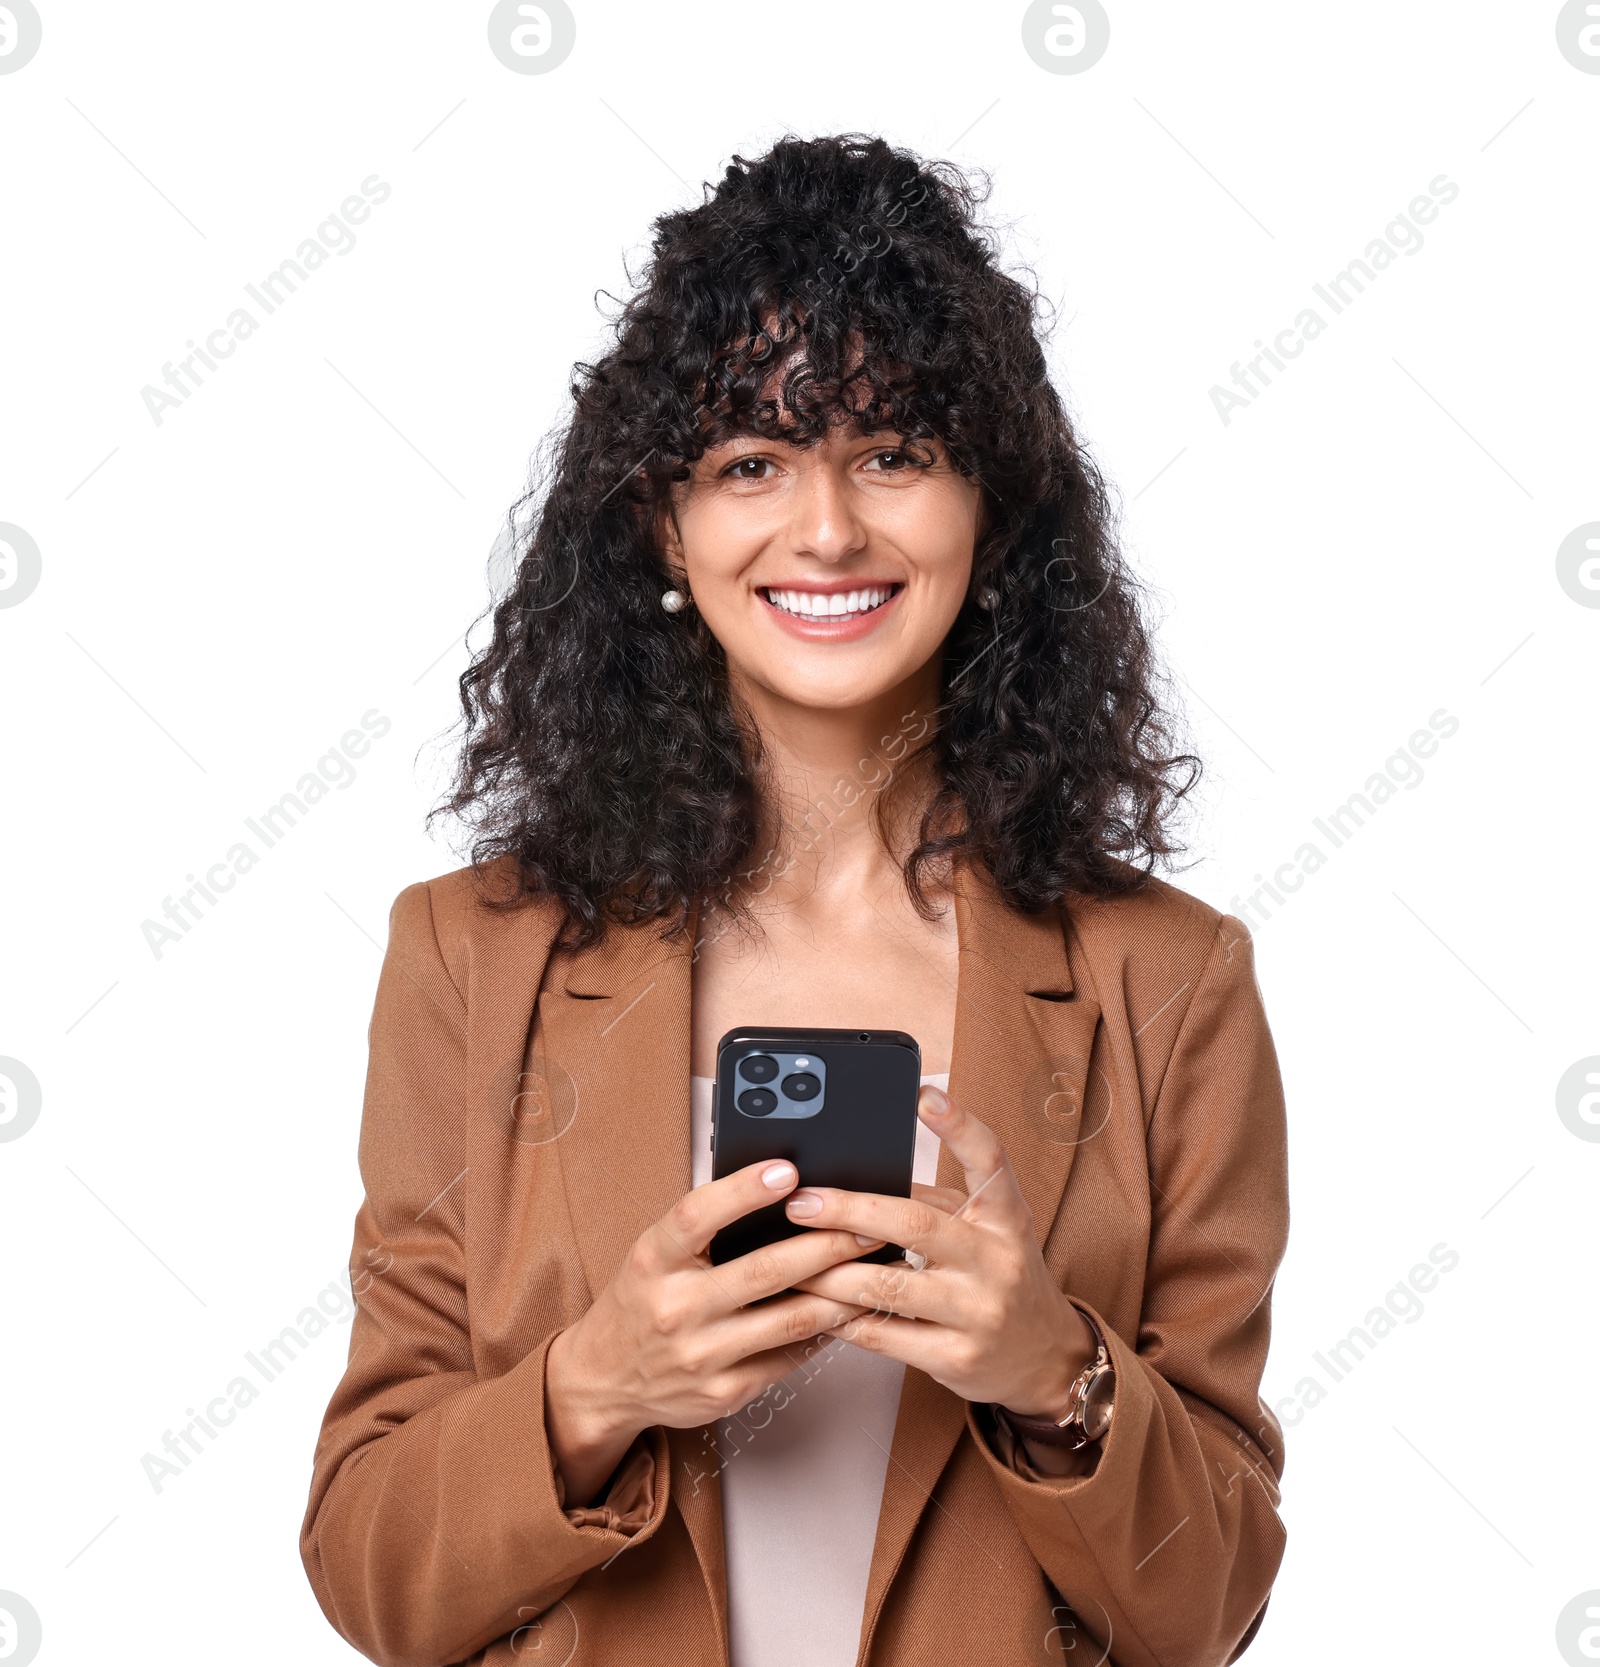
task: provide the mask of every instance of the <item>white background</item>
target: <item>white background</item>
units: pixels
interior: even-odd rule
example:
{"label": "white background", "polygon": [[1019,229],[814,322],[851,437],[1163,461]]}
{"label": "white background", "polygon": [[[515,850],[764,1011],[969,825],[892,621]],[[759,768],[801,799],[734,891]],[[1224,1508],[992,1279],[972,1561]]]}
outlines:
{"label": "white background", "polygon": [[[138,6],[42,3],[43,48],[0,86],[4,231],[0,515],[40,545],[37,591],[0,615],[0,703],[5,731],[0,1046],[43,1084],[37,1125],[0,1148],[0,1253],[6,1268],[0,1581],[43,1616],[43,1662],[355,1660],[317,1610],[296,1550],[318,1423],[348,1342],[334,1325],[159,1494],[140,1462],[343,1272],[359,1190],[355,1153],[368,1016],[393,895],[462,859],[419,826],[442,786],[465,632],[487,600],[486,558],[536,442],[564,410],[569,366],[602,346],[597,291],[625,294],[654,217],[783,133],[862,130],[993,173],[990,212],[1059,312],[1052,360],[1087,439],[1126,501],[1126,546],[1156,595],[1161,643],[1209,774],[1182,886],[1233,909],[1440,708],[1460,723],[1425,767],[1256,930],[1258,968],[1288,1087],[1294,1219],[1263,1394],[1286,1409],[1288,1548],[1253,1666],[1465,1657],[1557,1662],[1557,1614],[1600,1580],[1596,1534],[1596,1145],[1557,1116],[1560,1076],[1600,1048],[1594,877],[1597,611],[1557,584],[1560,541],[1600,515],[1594,315],[1600,82],[1557,52],[1554,4],[1113,4],[1110,51],[1084,74],[1047,74],[1022,49],[1022,5],[575,3],[577,47],[551,74],[514,75],[487,49],[487,5]],[[140,395],[374,173],[393,189],[358,235],[158,426]],[[157,959],[140,929],[374,708],[393,726],[337,789]],[[1209,395],[1443,173],[1460,194],[1255,402],[1222,423]],[[1339,1383],[1315,1363],[1442,1242],[1460,1263]],[[1286,1400],[1309,1373],[1328,1391],[1314,1408]]]}

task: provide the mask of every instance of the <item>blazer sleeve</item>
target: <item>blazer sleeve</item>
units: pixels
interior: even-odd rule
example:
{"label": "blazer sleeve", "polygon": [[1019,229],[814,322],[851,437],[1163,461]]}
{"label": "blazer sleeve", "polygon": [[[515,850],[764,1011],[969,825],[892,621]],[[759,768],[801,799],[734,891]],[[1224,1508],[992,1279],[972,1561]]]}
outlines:
{"label": "blazer sleeve", "polygon": [[1091,1304],[1072,1298],[1102,1329],[1117,1374],[1113,1419],[1085,1475],[1045,1476],[972,1405],[969,1424],[1040,1567],[1086,1631],[1119,1667],[1223,1667],[1243,1653],[1259,1625],[1286,1543],[1278,1511],[1283,1463],[1282,1428],[1258,1395],[1269,1343],[1271,1287],[1286,1245],[1288,1226],[1286,1118],[1279,1067],[1255,977],[1251,939],[1242,922],[1226,914],[1182,1022],[1147,1127],[1152,1216],[1145,1288],[1137,1340],[1123,1338]]}
{"label": "blazer sleeve", "polygon": [[568,1510],[547,1443],[544,1418],[545,1337],[509,1371],[487,1378],[476,1371],[468,1326],[460,1179],[466,1167],[466,1006],[440,954],[427,884],[410,886],[396,899],[372,1020],[359,1153],[366,1196],[356,1220],[350,1275],[356,1304],[348,1363],[323,1421],[301,1540],[302,1559],[318,1602],[334,1627],[358,1650],[387,1667],[435,1667],[461,1659],[534,1620],[584,1573],[656,1531],[667,1504],[669,1465],[663,1432],[645,1431],[621,1461],[603,1500]]}

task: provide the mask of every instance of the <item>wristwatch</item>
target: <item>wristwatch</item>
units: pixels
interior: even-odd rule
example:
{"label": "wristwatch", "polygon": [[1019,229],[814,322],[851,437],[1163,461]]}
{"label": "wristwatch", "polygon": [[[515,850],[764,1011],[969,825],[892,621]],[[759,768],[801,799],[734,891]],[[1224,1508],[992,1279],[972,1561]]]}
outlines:
{"label": "wristwatch", "polygon": [[1109,1429],[1114,1408],[1115,1372],[1104,1337],[1094,1319],[1079,1308],[1094,1335],[1097,1353],[1075,1378],[1069,1390],[1066,1414],[1058,1420],[1020,1415],[1004,1407],[996,1408],[1014,1432],[1040,1444],[1076,1451],[1103,1437]]}

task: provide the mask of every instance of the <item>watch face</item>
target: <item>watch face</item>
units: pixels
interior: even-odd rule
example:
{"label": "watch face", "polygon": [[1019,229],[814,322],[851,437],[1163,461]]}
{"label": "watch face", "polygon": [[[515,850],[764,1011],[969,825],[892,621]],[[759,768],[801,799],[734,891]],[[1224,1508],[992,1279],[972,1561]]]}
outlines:
{"label": "watch face", "polygon": [[1107,1370],[1096,1375],[1088,1387],[1084,1399],[1082,1419],[1084,1433],[1089,1440],[1101,1439],[1109,1428],[1112,1420],[1114,1392],[1114,1372]]}

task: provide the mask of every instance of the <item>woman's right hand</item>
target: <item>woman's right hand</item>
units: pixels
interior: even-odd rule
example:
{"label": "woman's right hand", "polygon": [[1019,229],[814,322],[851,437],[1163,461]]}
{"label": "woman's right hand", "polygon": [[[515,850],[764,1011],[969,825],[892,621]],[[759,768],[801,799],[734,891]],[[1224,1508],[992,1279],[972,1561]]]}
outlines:
{"label": "woman's right hand", "polygon": [[857,1259],[880,1241],[861,1241],[854,1232],[821,1230],[794,1236],[716,1266],[706,1252],[714,1233],[756,1209],[778,1202],[797,1185],[797,1171],[786,1161],[771,1159],[691,1190],[633,1243],[612,1280],[581,1319],[553,1339],[546,1360],[546,1431],[569,1507],[593,1501],[639,1432],[654,1425],[691,1429],[732,1413],[796,1366],[785,1351],[867,1311],[860,1306],[799,1292],[750,1308],[835,1264]]}

